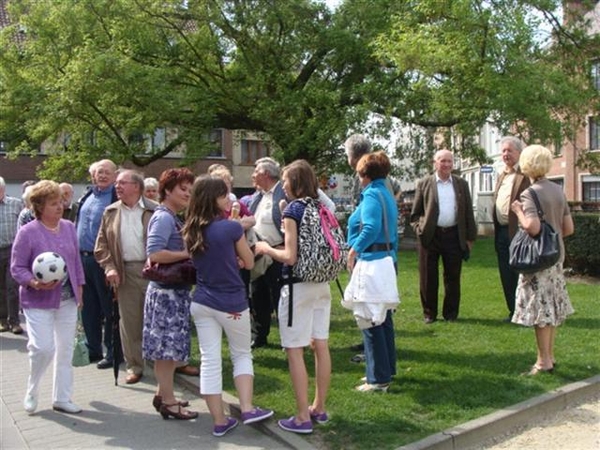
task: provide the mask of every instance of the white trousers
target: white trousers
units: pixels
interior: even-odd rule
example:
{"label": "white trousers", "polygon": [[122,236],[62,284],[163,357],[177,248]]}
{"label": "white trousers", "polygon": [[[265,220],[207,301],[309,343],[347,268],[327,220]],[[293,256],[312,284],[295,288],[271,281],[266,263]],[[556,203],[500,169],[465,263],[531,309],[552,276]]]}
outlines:
{"label": "white trousers", "polygon": [[42,309],[28,308],[23,310],[26,318],[29,341],[27,347],[29,352],[30,370],[28,381],[27,394],[38,395],[41,380],[50,363],[54,360],[53,388],[53,402],[70,402],[73,389],[73,376],[72,361],[77,319],[77,307],[74,299],[61,301],[58,309]]}
{"label": "white trousers", "polygon": [[240,313],[225,313],[203,305],[192,302],[190,309],[196,328],[201,353],[200,380],[200,394],[205,395],[222,394],[222,349],[221,345],[223,330],[227,336],[233,369],[233,377],[246,374],[254,376],[251,347],[251,330],[249,308]]}

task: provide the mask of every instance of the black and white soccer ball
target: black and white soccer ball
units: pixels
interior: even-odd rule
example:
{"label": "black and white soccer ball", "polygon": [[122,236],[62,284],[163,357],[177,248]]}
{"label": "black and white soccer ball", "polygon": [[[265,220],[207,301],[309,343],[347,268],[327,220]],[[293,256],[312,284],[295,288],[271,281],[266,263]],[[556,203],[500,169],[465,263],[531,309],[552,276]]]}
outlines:
{"label": "black and white soccer ball", "polygon": [[62,256],[54,252],[44,252],[36,257],[32,265],[32,271],[36,279],[44,283],[49,283],[55,281],[61,281],[67,276],[67,269],[66,264]]}

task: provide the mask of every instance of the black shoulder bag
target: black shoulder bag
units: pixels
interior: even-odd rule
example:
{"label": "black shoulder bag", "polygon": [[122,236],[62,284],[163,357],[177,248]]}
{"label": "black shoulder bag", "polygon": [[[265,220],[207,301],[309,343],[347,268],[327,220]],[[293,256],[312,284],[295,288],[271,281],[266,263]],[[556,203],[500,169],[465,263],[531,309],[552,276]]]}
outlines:
{"label": "black shoulder bag", "polygon": [[537,236],[533,237],[528,234],[524,229],[519,228],[512,241],[509,248],[509,266],[517,272],[526,274],[537,272],[550,267],[557,263],[560,257],[560,251],[559,238],[558,234],[549,223],[546,222],[535,190],[530,187],[531,193],[536,206],[541,225],[541,229]]}

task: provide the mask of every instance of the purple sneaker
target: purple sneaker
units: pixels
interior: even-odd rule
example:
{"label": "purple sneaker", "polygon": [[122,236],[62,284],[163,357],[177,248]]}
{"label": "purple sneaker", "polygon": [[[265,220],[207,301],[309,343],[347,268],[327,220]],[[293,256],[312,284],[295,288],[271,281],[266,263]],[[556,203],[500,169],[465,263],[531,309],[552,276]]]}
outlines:
{"label": "purple sneaker", "polygon": [[279,420],[278,423],[279,427],[287,431],[302,434],[309,434],[313,432],[312,422],[310,421],[303,422],[299,424],[296,424],[294,416],[290,417],[292,418]]}
{"label": "purple sneaker", "polygon": [[223,436],[238,425],[239,422],[236,419],[231,417],[227,417],[227,424],[223,425],[215,425],[213,429],[213,435],[219,437]]}
{"label": "purple sneaker", "polygon": [[326,412],[319,413],[315,412],[314,411],[309,409],[311,420],[319,424],[326,424],[329,420],[328,416]]}
{"label": "purple sneaker", "polygon": [[246,425],[258,422],[266,419],[270,417],[274,414],[274,411],[269,409],[262,409],[257,407],[250,411],[241,413],[241,419],[243,424]]}

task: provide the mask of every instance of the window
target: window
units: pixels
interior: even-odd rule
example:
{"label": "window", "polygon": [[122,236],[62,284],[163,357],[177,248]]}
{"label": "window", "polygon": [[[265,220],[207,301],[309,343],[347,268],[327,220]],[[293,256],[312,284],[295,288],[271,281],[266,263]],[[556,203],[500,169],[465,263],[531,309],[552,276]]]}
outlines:
{"label": "window", "polygon": [[210,157],[215,157],[219,158],[223,157],[223,130],[219,129],[213,129],[209,135],[209,140],[213,145],[210,150],[207,156]]}
{"label": "window", "polygon": [[253,165],[255,161],[263,157],[269,156],[269,152],[268,147],[265,142],[258,140],[254,140],[242,139],[241,144],[241,163],[244,164]]}
{"label": "window", "polygon": [[564,189],[564,178],[554,178],[549,180],[556,184],[560,186]]}
{"label": "window", "polygon": [[600,60],[597,60],[592,62],[591,72],[592,82],[595,89],[600,91]]}
{"label": "window", "polygon": [[600,149],[600,116],[591,116],[588,121],[589,123],[589,136],[590,150],[596,150]]}
{"label": "window", "polygon": [[582,177],[582,200],[589,202],[600,202],[600,176],[595,176],[587,175]]}

